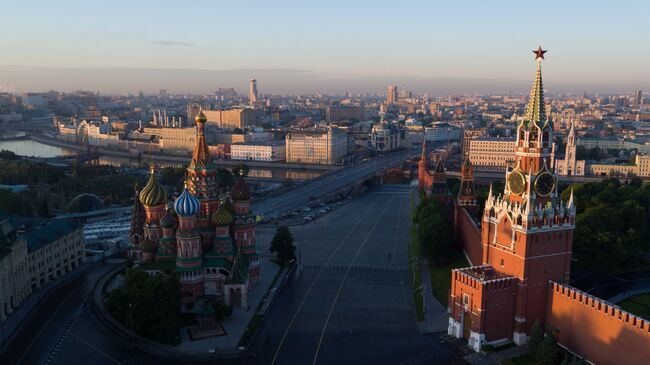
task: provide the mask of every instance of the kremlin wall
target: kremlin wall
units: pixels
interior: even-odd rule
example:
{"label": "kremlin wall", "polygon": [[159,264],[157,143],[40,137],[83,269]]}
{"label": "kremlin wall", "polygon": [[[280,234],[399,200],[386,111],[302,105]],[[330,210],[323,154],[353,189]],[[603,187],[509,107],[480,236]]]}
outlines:
{"label": "kremlin wall", "polygon": [[463,163],[458,196],[453,200],[447,186],[443,164],[439,159],[431,170],[424,144],[419,165],[419,188],[449,210],[452,215],[456,239],[473,266],[453,270],[448,303],[449,320],[448,335],[467,339],[469,347],[478,352],[485,345],[511,341],[518,345],[526,345],[533,323],[537,322],[557,336],[558,344],[577,356],[595,364],[648,364],[650,357],[650,322],[622,310],[615,305],[569,286],[571,260],[576,211],[573,192],[567,202],[561,201],[554,167],[553,122],[546,117],[540,64],[546,50],[536,49],[537,72],[524,118],[518,125],[514,151],[515,163],[505,169],[506,185],[503,193],[498,195],[490,189],[483,214],[479,217],[473,178],[473,168],[468,156]]}

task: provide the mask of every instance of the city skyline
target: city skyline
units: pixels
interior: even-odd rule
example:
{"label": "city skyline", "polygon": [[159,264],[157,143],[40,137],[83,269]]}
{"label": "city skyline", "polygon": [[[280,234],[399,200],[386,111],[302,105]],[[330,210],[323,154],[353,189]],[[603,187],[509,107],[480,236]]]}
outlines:
{"label": "city skyline", "polygon": [[[233,87],[245,93],[250,77],[258,78],[260,93],[353,92],[385,93],[387,85],[402,85],[417,92],[432,94],[470,92],[523,92],[530,75],[522,64],[529,59],[527,52],[541,45],[549,50],[549,82],[556,92],[576,92],[587,89],[602,93],[648,89],[650,78],[644,70],[650,51],[640,46],[650,34],[643,20],[650,7],[646,4],[591,2],[588,11],[582,4],[548,1],[538,6],[508,2],[490,3],[472,2],[460,4],[412,2],[398,6],[388,2],[330,3],[319,6],[288,2],[250,2],[246,4],[195,2],[191,5],[112,2],[110,6],[66,1],[62,3],[19,2],[6,4],[6,20],[0,27],[6,35],[20,29],[20,37],[5,37],[0,42],[3,56],[0,60],[0,90],[22,92],[52,89],[67,90],[84,89],[112,93],[150,91],[165,88],[177,93],[208,93],[219,87]],[[30,13],[30,27],[22,26],[25,13]]]}

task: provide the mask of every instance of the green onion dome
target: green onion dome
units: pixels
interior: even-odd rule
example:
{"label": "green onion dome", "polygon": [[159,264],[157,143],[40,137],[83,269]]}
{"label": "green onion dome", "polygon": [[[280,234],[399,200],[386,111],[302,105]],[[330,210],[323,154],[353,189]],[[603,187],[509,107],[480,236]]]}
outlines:
{"label": "green onion dome", "polygon": [[211,218],[213,223],[217,226],[229,226],[232,221],[232,216],[230,212],[225,208],[223,204],[222,204],[218,210],[213,214]]}
{"label": "green onion dome", "polygon": [[229,198],[225,198],[227,199],[224,199],[221,205],[224,209],[232,215],[235,215],[235,209],[232,200]]}
{"label": "green onion dome", "polygon": [[160,185],[155,176],[154,170],[152,166],[150,177],[148,181],[144,187],[139,194],[139,198],[141,202],[144,206],[157,206],[166,204],[168,199],[167,193],[164,188]]}

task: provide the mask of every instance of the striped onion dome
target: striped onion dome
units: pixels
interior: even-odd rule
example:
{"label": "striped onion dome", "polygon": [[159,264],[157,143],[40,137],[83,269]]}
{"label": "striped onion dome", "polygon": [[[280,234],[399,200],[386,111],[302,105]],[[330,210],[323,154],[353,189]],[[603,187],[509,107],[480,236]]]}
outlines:
{"label": "striped onion dome", "polygon": [[211,218],[213,223],[217,226],[229,226],[232,221],[232,215],[228,211],[222,204],[218,210],[213,214]]}
{"label": "striped onion dome", "polygon": [[178,216],[190,216],[194,215],[198,212],[199,208],[199,203],[198,199],[191,194],[186,185],[183,191],[174,203],[174,209]]}
{"label": "striped onion dome", "polygon": [[234,201],[243,201],[250,200],[251,196],[251,191],[244,179],[240,178],[235,185],[231,191],[231,195]]}
{"label": "striped onion dome", "polygon": [[165,189],[160,185],[155,176],[154,169],[152,166],[150,177],[148,181],[144,187],[141,191],[139,195],[140,202],[145,206],[158,206],[166,204],[168,199],[167,193]]}

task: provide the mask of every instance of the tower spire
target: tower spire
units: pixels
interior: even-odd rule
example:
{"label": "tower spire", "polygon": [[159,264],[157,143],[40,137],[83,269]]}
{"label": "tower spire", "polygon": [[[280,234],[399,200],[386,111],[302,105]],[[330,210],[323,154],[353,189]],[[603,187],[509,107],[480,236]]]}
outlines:
{"label": "tower spire", "polygon": [[192,160],[190,166],[192,168],[198,167],[203,168],[207,167],[210,163],[210,159],[209,150],[205,139],[204,130],[207,119],[203,112],[201,107],[196,117],[197,138]]}
{"label": "tower spire", "polygon": [[534,125],[540,126],[547,120],[546,115],[545,104],[543,92],[543,87],[541,69],[541,60],[543,59],[543,55],[536,57],[537,68],[536,71],[536,76],[532,87],[523,122],[528,129]]}

